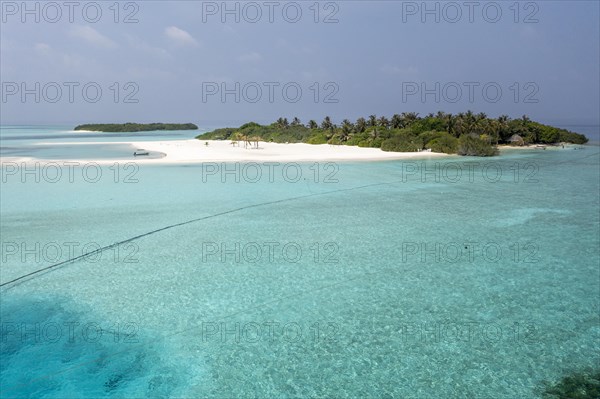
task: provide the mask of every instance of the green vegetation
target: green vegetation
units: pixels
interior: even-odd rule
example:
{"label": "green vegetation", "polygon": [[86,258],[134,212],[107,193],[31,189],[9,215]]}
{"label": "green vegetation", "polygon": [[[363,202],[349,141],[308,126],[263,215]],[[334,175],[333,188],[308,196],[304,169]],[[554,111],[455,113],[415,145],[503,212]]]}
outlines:
{"label": "green vegetation", "polygon": [[262,125],[252,122],[245,124],[238,128],[222,128],[196,137],[201,140],[226,140],[252,142],[260,140],[281,143],[296,143],[348,145],[379,148],[385,151],[414,152],[429,149],[434,152],[472,156],[492,156],[498,153],[497,144],[552,144],[562,142],[585,144],[588,140],[584,135],[532,121],[526,116],[512,120],[507,115],[489,119],[484,113],[475,114],[470,111],[454,115],[441,112],[420,117],[415,113],[394,114],[391,119],[374,115],[351,122],[345,118],[340,125],[335,125],[327,115],[319,125],[314,119],[303,125],[297,117],[290,123],[287,118],[281,118],[269,125]]}
{"label": "green vegetation", "polygon": [[457,152],[459,155],[470,156],[490,156],[497,155],[498,150],[483,139],[474,135],[461,135],[458,140],[458,147]]}
{"label": "green vegetation", "polygon": [[597,372],[587,373],[583,372],[570,375],[564,377],[558,382],[554,384],[546,384],[542,397],[546,399],[596,399],[600,398],[600,371],[595,371]]}
{"label": "green vegetation", "polygon": [[152,123],[148,124],[128,123],[122,124],[86,124],[75,127],[74,131],[82,130],[104,132],[130,132],[151,131],[174,130],[198,130],[198,128],[195,124],[189,123],[182,124],[164,123]]}

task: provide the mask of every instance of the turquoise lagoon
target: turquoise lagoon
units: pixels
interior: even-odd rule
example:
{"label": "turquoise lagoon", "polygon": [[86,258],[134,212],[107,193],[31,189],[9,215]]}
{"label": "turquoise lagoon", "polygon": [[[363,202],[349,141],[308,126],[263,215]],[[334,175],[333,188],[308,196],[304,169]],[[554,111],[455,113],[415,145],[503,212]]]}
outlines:
{"label": "turquoise lagoon", "polygon": [[[122,150],[119,164],[102,166],[100,177],[85,175],[81,164],[58,179],[52,170],[24,173],[20,165],[2,162],[1,202],[2,261],[0,270],[2,331],[0,366],[1,396],[46,398],[243,397],[401,397],[538,398],[543,381],[553,381],[570,372],[598,367],[600,331],[600,225],[599,221],[600,147],[590,144],[579,149],[513,150],[493,159],[461,158],[434,160],[283,165],[269,167],[252,165],[182,165],[133,167],[127,164],[130,148],[96,146],[85,151],[92,159],[107,158]],[[2,146],[17,152],[42,140],[30,136],[65,133],[58,128],[23,128],[21,133],[4,129]],[[11,284],[13,279],[118,242],[122,243]],[[80,149],[61,148],[62,159],[82,159]]]}

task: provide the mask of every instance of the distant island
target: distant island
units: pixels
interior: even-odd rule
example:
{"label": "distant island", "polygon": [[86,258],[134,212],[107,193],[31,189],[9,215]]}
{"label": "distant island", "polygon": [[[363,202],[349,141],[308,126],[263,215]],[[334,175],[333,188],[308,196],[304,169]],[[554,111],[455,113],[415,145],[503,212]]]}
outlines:
{"label": "distant island", "polygon": [[525,115],[518,119],[512,119],[505,115],[495,118],[488,118],[485,113],[468,112],[454,115],[442,112],[421,117],[412,112],[393,115],[390,119],[384,116],[371,115],[367,118],[358,118],[354,123],[345,118],[339,126],[333,123],[328,115],[319,125],[315,120],[311,120],[305,125],[296,117],[290,123],[287,118],[281,118],[269,125],[261,125],[253,122],[247,123],[238,128],[222,128],[196,136],[200,140],[225,140],[255,142],[260,141],[287,143],[329,144],[379,148],[384,151],[407,152],[428,151],[473,156],[492,156],[498,154],[497,145],[502,144],[521,146],[537,144],[542,145],[553,145],[561,142],[579,144],[585,144],[588,140],[584,135],[532,121]]}
{"label": "distant island", "polygon": [[83,130],[87,131],[108,132],[131,132],[152,131],[175,130],[199,130],[197,125],[190,123],[181,124],[167,123],[152,123],[148,124],[128,123],[122,124],[85,124],[77,126],[73,130],[78,131]]}

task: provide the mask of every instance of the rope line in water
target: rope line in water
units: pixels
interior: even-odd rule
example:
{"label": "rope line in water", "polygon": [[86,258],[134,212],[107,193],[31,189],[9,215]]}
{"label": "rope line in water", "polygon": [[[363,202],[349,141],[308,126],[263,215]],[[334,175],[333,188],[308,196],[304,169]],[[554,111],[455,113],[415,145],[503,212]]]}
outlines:
{"label": "rope line in water", "polygon": [[167,230],[193,223],[253,208],[293,201],[306,198],[366,188],[376,186],[394,184],[398,182],[390,182],[388,183],[375,183],[367,185],[336,190],[319,193],[315,193],[272,201],[250,205],[190,220],[170,225],[157,229],[102,247],[78,256],[43,268],[26,274],[9,281],[0,284],[0,288],[14,283],[27,278],[77,261],[113,248],[139,239],[151,235]]}
{"label": "rope line in water", "polygon": [[[143,234],[133,237],[127,240],[104,247],[108,248],[168,229],[187,224],[216,217],[246,209],[284,202],[321,195],[325,195],[338,192],[348,191],[375,186],[396,184],[399,181],[386,183],[376,183],[363,186],[337,190],[326,192],[295,197],[274,201],[251,205],[180,223],[168,226]],[[323,286],[267,301],[249,308],[226,315],[215,320],[221,320],[258,310],[266,306],[280,302],[287,299],[297,298],[307,294],[320,291],[331,288],[368,276],[374,276],[389,271],[398,271],[394,268],[387,268],[374,272],[368,272],[359,274],[347,279]],[[8,390],[13,390],[41,380],[47,379],[84,366],[93,363],[127,352],[134,348],[130,347],[126,349],[99,357],[95,359],[79,363],[71,367],[58,371],[54,373],[32,379],[27,383],[4,387]],[[55,265],[50,266],[0,285],[0,287],[22,279],[26,277],[60,265],[75,261],[85,256],[98,252],[100,250],[96,250],[89,253]],[[193,328],[189,328],[161,337],[160,339],[171,337],[193,330]],[[567,163],[571,161],[563,161],[565,162],[553,163],[552,165]],[[587,158],[600,154],[596,153],[583,158]],[[149,344],[146,343],[133,346],[136,347]],[[156,342],[159,340],[155,339],[150,342]]]}
{"label": "rope line in water", "polygon": [[[314,193],[308,188],[311,194],[262,203],[250,205],[202,217],[171,225],[138,235],[131,238],[114,243],[97,249],[67,260],[51,265],[24,275],[4,283],[0,283],[0,288],[24,279],[64,265],[76,262],[76,261],[115,247],[119,246],[162,231],[201,221],[225,215],[242,211],[248,209],[292,201],[300,199],[329,194],[360,189],[376,186],[385,185],[390,185],[406,181],[395,181],[393,182],[375,183],[367,185],[336,190],[320,193]],[[599,155],[600,153],[594,153],[583,157],[573,161],[566,161],[551,163],[549,165],[558,165],[568,163],[580,163],[578,161]]]}
{"label": "rope line in water", "polygon": [[[393,182],[374,183],[366,185],[300,196],[246,206],[180,223],[175,224],[158,229],[104,247],[106,249],[172,228],[248,209],[268,205],[292,201],[305,198],[361,189],[370,187],[395,184],[402,181],[395,181]],[[298,292],[294,294],[270,300],[242,310],[213,319],[216,321],[227,319],[238,315],[247,314],[265,307],[288,299],[299,298],[307,294],[325,290],[331,288],[372,275],[377,275],[392,269],[388,268],[381,271],[361,273],[344,280],[322,286],[312,289]],[[38,377],[21,384],[5,387],[8,391],[20,388],[42,380],[48,379],[67,372],[78,369],[87,365],[101,361],[130,351],[135,348],[157,342],[162,339],[186,333],[195,329],[196,328],[187,328],[150,341],[131,346],[123,350],[105,355],[94,359],[81,362],[65,369],[60,370],[54,373]],[[8,282],[1,284],[0,287],[20,280],[32,275],[37,274],[49,269],[75,261],[84,257],[102,250],[103,248],[90,252],[67,261],[61,262],[28,274]]]}

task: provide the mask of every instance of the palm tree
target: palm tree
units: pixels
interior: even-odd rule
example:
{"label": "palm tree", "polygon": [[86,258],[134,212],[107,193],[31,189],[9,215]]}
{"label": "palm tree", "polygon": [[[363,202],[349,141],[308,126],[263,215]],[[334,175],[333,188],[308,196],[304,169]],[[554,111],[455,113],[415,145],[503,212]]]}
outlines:
{"label": "palm tree", "polygon": [[467,119],[469,121],[473,121],[475,118],[474,113],[470,110],[468,110],[465,114],[465,119]]}
{"label": "palm tree", "polygon": [[491,129],[490,126],[488,119],[478,119],[474,124],[473,128],[475,132],[476,133],[481,136],[485,136],[489,138]]}
{"label": "palm tree", "polygon": [[344,119],[342,123],[340,137],[340,141],[344,142],[348,140],[354,127],[352,123],[347,119]]}
{"label": "palm tree", "polygon": [[371,135],[374,139],[377,138],[378,134],[377,129],[377,119],[376,115],[370,115],[368,118],[368,126],[373,128],[373,131],[370,133]]}
{"label": "palm tree", "polygon": [[240,138],[244,143],[245,148],[248,148],[248,145],[251,144],[249,139],[247,135],[243,134],[240,134]]}
{"label": "palm tree", "polygon": [[418,113],[410,112],[408,113],[402,113],[402,115],[401,115],[404,121],[404,127],[408,127],[418,120]]}
{"label": "palm tree", "polygon": [[255,148],[257,148],[257,150],[259,146],[259,142],[262,138],[259,136],[255,136],[250,139],[255,142]]}
{"label": "palm tree", "polygon": [[321,128],[325,130],[329,130],[333,129],[333,125],[329,116],[326,116],[322,122],[321,124]]}
{"label": "palm tree", "polygon": [[349,140],[351,136],[351,133],[353,129],[353,125],[352,124],[349,120],[345,119],[344,119],[341,126],[341,129],[338,134],[339,136],[340,142],[345,142]]}
{"label": "palm tree", "polygon": [[456,118],[450,113],[451,114],[445,114],[445,116],[443,118],[444,122],[445,120],[446,130],[448,134],[453,134],[454,130],[454,127]]}
{"label": "palm tree", "polygon": [[317,129],[318,127],[318,125],[316,121],[314,120],[310,120],[308,124],[308,127],[311,129]]}
{"label": "palm tree", "polygon": [[378,120],[378,124],[385,129],[387,129],[389,125],[389,121],[385,116],[381,116]]}
{"label": "palm tree", "polygon": [[527,115],[523,115],[520,120],[521,128],[525,136],[529,136],[529,142],[534,143],[538,143],[540,134],[539,128],[535,124],[531,124],[531,119]]}
{"label": "palm tree", "polygon": [[301,125],[301,122],[299,118],[295,117],[294,117],[292,122],[291,125],[292,126],[297,126]]}
{"label": "palm tree", "polygon": [[398,114],[394,114],[391,119],[391,124],[392,128],[397,129],[402,128],[403,126],[403,122],[402,117]]}
{"label": "palm tree", "polygon": [[235,147],[235,146],[239,146],[239,142],[243,136],[240,132],[235,132],[231,137],[231,145]]}
{"label": "palm tree", "polygon": [[492,141],[496,141],[495,142],[497,146],[500,138],[500,133],[502,128],[501,124],[498,120],[494,119],[490,119],[489,122],[490,132],[490,136]]}
{"label": "palm tree", "polygon": [[464,113],[459,113],[455,118],[455,120],[453,125],[453,129],[455,137],[459,137],[467,131],[467,125],[466,118]]}
{"label": "palm tree", "polygon": [[361,117],[357,119],[355,126],[355,130],[360,133],[364,132],[366,129],[367,124],[366,120],[362,117]]}
{"label": "palm tree", "polygon": [[464,133],[468,134],[471,133],[474,129],[474,127],[476,120],[474,113],[470,110],[468,110],[464,115],[462,119],[463,123],[463,135]]}
{"label": "palm tree", "polygon": [[502,124],[506,124],[510,121],[510,117],[506,115],[502,115],[497,118],[497,120]]}
{"label": "palm tree", "polygon": [[501,140],[503,141],[507,141],[510,136],[510,132],[509,125],[510,120],[509,116],[506,115],[502,115],[497,118],[497,121],[499,125],[499,135]]}
{"label": "palm tree", "polygon": [[370,115],[368,121],[368,125],[371,127],[375,127],[377,124],[377,119],[376,115]]}

